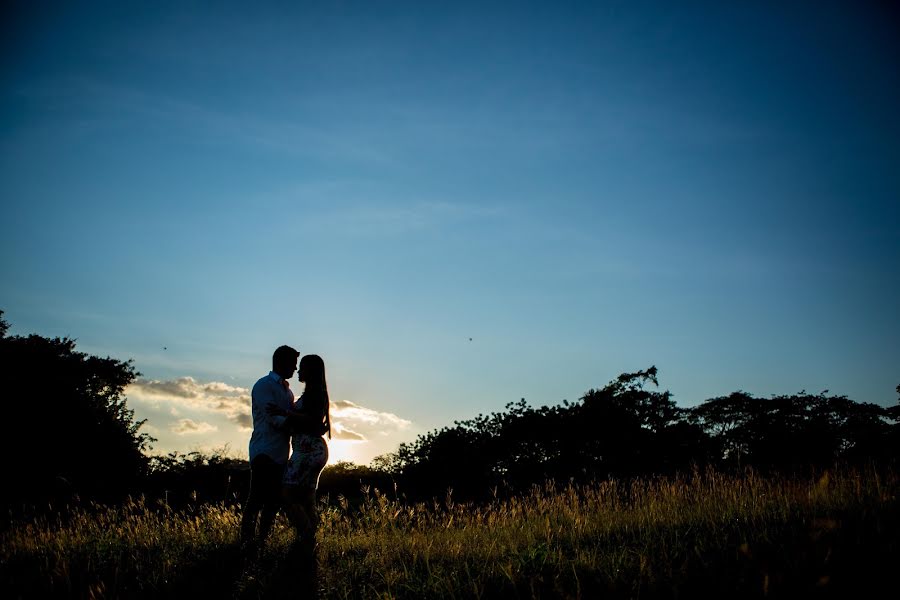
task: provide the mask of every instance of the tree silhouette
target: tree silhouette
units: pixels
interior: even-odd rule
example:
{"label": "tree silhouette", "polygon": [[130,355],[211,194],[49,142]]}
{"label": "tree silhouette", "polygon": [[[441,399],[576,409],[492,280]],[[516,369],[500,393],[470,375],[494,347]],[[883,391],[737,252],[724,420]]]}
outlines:
{"label": "tree silhouette", "polygon": [[196,451],[186,453],[174,452],[161,456],[152,456],[149,460],[149,473],[141,491],[152,497],[163,499],[170,507],[179,508],[188,505],[221,502],[232,503],[244,498],[249,487],[249,464],[246,460],[230,456],[227,445],[207,453]]}
{"label": "tree silhouette", "polygon": [[857,403],[844,396],[828,396],[826,391],[813,395],[802,392],[797,394],[776,396],[770,399],[757,399],[743,392],[735,392],[728,396],[711,399],[689,411],[688,419],[702,427],[714,442],[718,461],[724,465],[736,466],[749,465],[765,469],[796,470],[811,465],[829,465],[837,460],[856,461],[888,459],[896,454],[889,442],[889,412],[883,407],[869,403]]}
{"label": "tree silhouette", "polygon": [[602,389],[590,389],[578,402],[532,408],[523,400],[507,404],[504,411],[476,417],[420,436],[413,444],[402,444],[397,452],[382,459],[381,464],[395,473],[406,491],[418,495],[440,495],[451,487],[458,498],[482,497],[491,490],[503,489],[512,493],[549,479],[560,481],[601,479],[611,476],[630,476],[648,472],[670,472],[689,467],[691,463],[710,455],[708,438],[700,426],[680,419],[684,411],[676,406],[670,393],[647,389],[648,384],[657,385],[657,369],[653,366],[647,370],[623,374]]}
{"label": "tree silhouette", "polygon": [[4,417],[0,422],[0,458],[7,477],[3,500],[7,506],[48,501],[73,495],[101,500],[116,499],[137,488],[146,473],[148,459],[143,453],[153,439],[139,430],[145,421],[135,421],[122,395],[124,388],[138,375],[131,362],[88,355],[75,350],[75,341],[67,338],[47,338],[32,334],[28,336],[7,336],[8,326],[0,314],[0,375],[7,399]]}
{"label": "tree silhouette", "polygon": [[503,411],[465,421],[422,435],[414,443],[401,445],[398,452],[379,458],[380,467],[394,475],[403,491],[412,496],[441,496],[451,487],[456,498],[482,498],[495,489],[513,493],[548,479],[565,482],[672,473],[710,464],[723,468],[753,467],[767,470],[790,471],[812,467],[830,467],[837,461],[857,462],[897,460],[900,406],[887,409],[874,404],[853,402],[844,396],[800,393],[761,400],[741,391],[709,400],[690,409],[677,407],[669,391],[659,391],[656,367],[631,373],[624,373],[600,389],[589,389],[578,402],[532,408],[524,401],[507,404]]}
{"label": "tree silhouette", "polygon": [[740,467],[747,462],[751,446],[754,442],[754,435],[751,425],[756,419],[759,406],[753,397],[741,391],[737,391],[727,396],[710,399],[690,411],[688,419],[702,427],[711,437],[717,448],[716,457],[722,463]]}

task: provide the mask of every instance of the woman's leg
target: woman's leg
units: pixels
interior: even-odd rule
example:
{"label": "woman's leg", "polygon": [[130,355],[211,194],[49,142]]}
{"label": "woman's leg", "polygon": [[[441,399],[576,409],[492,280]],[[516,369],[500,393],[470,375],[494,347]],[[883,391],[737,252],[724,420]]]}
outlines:
{"label": "woman's leg", "polygon": [[283,510],[295,532],[298,539],[308,526],[307,524],[308,520],[298,492],[295,486],[285,486],[283,492]]}
{"label": "woman's leg", "polygon": [[308,490],[304,488],[298,488],[293,495],[292,510],[295,525],[296,537],[295,542],[291,549],[293,557],[292,563],[297,566],[296,577],[297,590],[300,597],[311,598],[318,598],[318,563],[316,555],[316,538],[317,522],[315,504],[315,490]]}
{"label": "woman's leg", "polygon": [[315,489],[310,490],[304,489],[299,493],[298,504],[299,509],[303,516],[303,530],[300,536],[299,542],[305,555],[312,556],[314,553],[316,542],[316,535],[318,522],[315,504]]}
{"label": "woman's leg", "polygon": [[[311,554],[315,544],[315,536],[317,524],[314,501],[315,497],[315,490],[309,490],[293,487],[285,487],[285,503],[284,510],[295,532],[295,541],[304,551]],[[313,501],[311,506],[309,498],[312,494]]]}

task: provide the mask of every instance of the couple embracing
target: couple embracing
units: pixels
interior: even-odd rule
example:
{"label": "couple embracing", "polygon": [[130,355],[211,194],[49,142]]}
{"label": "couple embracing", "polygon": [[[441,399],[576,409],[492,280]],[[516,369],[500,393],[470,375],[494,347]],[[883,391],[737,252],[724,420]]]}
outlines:
{"label": "couple embracing", "polygon": [[[241,527],[241,544],[247,556],[255,556],[265,542],[279,508],[283,509],[296,533],[296,543],[304,554],[311,556],[314,552],[317,521],[316,492],[319,476],[328,459],[328,449],[323,436],[331,437],[328,394],[323,360],[317,355],[304,355],[298,364],[299,352],[288,346],[280,346],[273,354],[272,371],[256,383],[252,390],[252,408],[253,430],[249,445],[251,476],[250,490],[243,513]],[[300,382],[305,384],[305,392],[295,401],[289,381],[296,371]]]}

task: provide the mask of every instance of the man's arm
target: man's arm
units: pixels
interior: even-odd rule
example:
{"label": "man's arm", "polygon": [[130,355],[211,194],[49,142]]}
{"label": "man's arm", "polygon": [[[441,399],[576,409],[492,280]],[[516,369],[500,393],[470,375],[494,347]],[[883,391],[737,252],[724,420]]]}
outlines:
{"label": "man's arm", "polygon": [[276,393],[280,392],[271,381],[266,381],[263,385],[254,387],[252,394],[252,403],[254,412],[261,411],[268,423],[274,428],[283,430],[286,429],[286,418],[283,414],[273,413],[267,410],[268,405],[277,405],[278,398]]}

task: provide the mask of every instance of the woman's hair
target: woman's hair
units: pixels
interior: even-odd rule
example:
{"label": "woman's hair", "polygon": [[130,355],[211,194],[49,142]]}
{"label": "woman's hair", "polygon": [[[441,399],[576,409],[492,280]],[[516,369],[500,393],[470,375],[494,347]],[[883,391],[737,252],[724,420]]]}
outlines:
{"label": "woman's hair", "polygon": [[326,379],[324,362],[320,356],[312,354],[302,356],[299,365],[299,370],[303,373],[305,381],[305,395],[310,395],[314,398],[321,398],[323,413],[324,424],[327,429],[328,438],[331,439],[330,409],[329,398]]}

